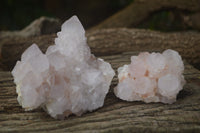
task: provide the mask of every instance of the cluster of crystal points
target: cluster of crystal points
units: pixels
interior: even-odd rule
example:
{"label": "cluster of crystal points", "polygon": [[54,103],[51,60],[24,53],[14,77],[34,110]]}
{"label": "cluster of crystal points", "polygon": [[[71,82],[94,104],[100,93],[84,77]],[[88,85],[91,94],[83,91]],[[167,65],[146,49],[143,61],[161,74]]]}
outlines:
{"label": "cluster of crystal points", "polygon": [[77,17],[74,16],[64,23],[61,28],[61,32],[58,32],[57,35],[58,36],[55,40],[55,45],[48,47],[48,48],[45,54],[42,53],[36,44],[34,44],[27,49],[21,56],[21,61],[17,61],[16,65],[11,73],[14,77],[14,81],[17,85],[18,101],[22,107],[26,110],[31,110],[36,108],[40,106],[44,108],[52,117],[61,119],[71,114],[81,115],[83,113],[87,111],[91,111],[100,107],[103,106],[104,99],[109,89],[110,84],[112,79],[115,74],[110,64],[99,58],[97,59],[91,54],[90,49],[87,44],[85,35],[85,31]]}
{"label": "cluster of crystal points", "polygon": [[184,65],[180,55],[176,51],[168,49],[169,50],[165,50],[162,54],[160,53],[151,53],[145,52],[141,53],[137,56],[132,56],[131,59],[131,64],[129,65],[123,65],[125,66],[119,68],[118,71],[118,75],[119,83],[116,88],[114,88],[115,95],[121,99],[128,101],[143,101],[147,103],[152,102],[159,102],[168,103],[170,104],[176,101],[176,96],[183,87],[185,83],[184,77],[182,74],[184,70]]}

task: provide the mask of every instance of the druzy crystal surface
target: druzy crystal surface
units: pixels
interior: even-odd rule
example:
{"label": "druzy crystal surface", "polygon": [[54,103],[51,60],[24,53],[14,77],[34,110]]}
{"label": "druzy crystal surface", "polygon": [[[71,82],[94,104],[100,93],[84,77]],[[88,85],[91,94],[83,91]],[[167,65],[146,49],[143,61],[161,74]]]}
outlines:
{"label": "druzy crystal surface", "polygon": [[184,65],[181,56],[176,51],[168,49],[169,50],[165,50],[162,54],[153,52],[153,53],[144,52],[139,54],[138,56],[132,56],[131,59],[131,64],[122,66],[118,70],[118,77],[119,81],[118,85],[114,89],[115,95],[121,99],[123,100],[130,101],[143,101],[147,103],[152,102],[157,102],[168,103],[170,104],[176,101],[176,97],[180,90],[182,89],[185,82],[183,74],[182,74],[184,70]]}
{"label": "druzy crystal surface", "polygon": [[74,16],[64,23],[61,28],[61,32],[58,32],[57,35],[58,36],[55,40],[55,45],[49,46],[45,54],[43,54],[36,44],[34,44],[24,51],[21,57],[21,61],[17,61],[16,65],[11,73],[14,77],[14,81],[17,85],[18,101],[22,107],[26,110],[31,110],[39,107],[43,107],[52,117],[62,119],[73,113],[73,114],[80,115],[87,111],[91,111],[100,107],[103,106],[104,99],[109,89],[110,84],[113,77],[115,73],[110,64],[106,62],[102,59],[98,58],[91,54],[90,49],[87,44],[85,34],[85,30],[76,16]]}

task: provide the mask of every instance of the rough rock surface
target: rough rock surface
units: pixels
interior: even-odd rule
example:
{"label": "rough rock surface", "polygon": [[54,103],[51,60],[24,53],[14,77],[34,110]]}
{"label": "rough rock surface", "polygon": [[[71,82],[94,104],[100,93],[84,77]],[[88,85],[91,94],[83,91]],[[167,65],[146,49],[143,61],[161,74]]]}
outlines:
{"label": "rough rock surface", "polygon": [[37,36],[42,35],[55,33],[59,31],[60,29],[61,23],[59,19],[46,17],[44,16],[41,17],[35,20],[29,25],[23,29],[19,31],[1,31],[0,34],[0,39],[11,38],[22,38],[26,37]]}
{"label": "rough rock surface", "polygon": [[36,44],[34,44],[27,49],[21,56],[21,61],[18,61],[11,74],[14,76],[14,81],[17,85],[18,101],[22,107],[26,110],[31,110],[41,106],[49,113],[52,117],[62,119],[66,116],[72,114],[80,115],[88,110],[91,111],[100,107],[103,106],[105,96],[108,92],[110,84],[112,79],[115,74],[110,64],[99,58],[97,59],[92,55],[88,46],[86,42],[85,31],[77,17],[74,16],[64,23],[61,28],[61,32],[56,33],[58,36],[55,40],[55,45],[50,46],[47,50],[45,54],[42,53]]}
{"label": "rough rock surface", "polygon": [[165,50],[162,54],[158,53],[151,53],[145,52],[141,53],[137,56],[132,56],[131,59],[131,64],[129,65],[123,65],[125,66],[119,68],[118,71],[118,75],[119,83],[115,89],[114,90],[115,93],[117,97],[124,100],[131,101],[143,101],[147,103],[152,102],[159,102],[168,103],[170,104],[176,101],[176,97],[180,90],[182,90],[185,83],[185,82],[184,78],[182,74],[184,70],[184,67],[181,56],[176,51],[168,49],[169,50]]}

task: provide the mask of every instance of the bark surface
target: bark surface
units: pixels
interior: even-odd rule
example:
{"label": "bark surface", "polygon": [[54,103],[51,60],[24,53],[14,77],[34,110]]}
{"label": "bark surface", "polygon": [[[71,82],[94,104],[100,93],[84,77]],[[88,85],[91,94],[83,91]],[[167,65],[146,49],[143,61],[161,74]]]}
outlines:
{"label": "bark surface", "polygon": [[108,28],[130,27],[134,27],[143,22],[149,17],[153,14],[162,11],[171,10],[175,10],[180,11],[182,15],[181,16],[186,26],[188,26],[198,30],[200,30],[199,20],[200,6],[200,0],[134,0],[134,2],[132,3],[127,7],[120,11],[116,13],[99,24],[91,28],[90,30]]}
{"label": "bark surface", "polygon": [[[87,32],[88,43],[92,50],[95,55],[110,55],[119,54],[123,52],[134,51],[161,51],[167,49],[173,49],[179,52],[182,56],[185,59],[191,64],[196,66],[200,68],[200,33],[196,32],[187,32],[167,33],[157,32],[148,30],[134,29],[118,28],[116,29],[104,29],[91,31]],[[36,37],[20,38],[13,38],[0,41],[0,65],[3,70],[11,70],[14,66],[17,60],[19,60],[21,55],[24,51],[27,48],[34,43],[38,44],[44,53],[49,46],[54,44],[55,33],[51,35],[45,35]]]}

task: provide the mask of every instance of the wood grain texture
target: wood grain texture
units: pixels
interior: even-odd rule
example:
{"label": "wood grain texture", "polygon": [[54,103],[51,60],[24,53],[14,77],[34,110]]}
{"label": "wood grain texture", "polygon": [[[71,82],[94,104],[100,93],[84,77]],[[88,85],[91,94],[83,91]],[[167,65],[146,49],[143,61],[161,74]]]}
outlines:
{"label": "wood grain texture", "polygon": [[[163,50],[171,48],[177,51],[181,54],[183,58],[187,60],[190,64],[195,65],[200,67],[200,33],[196,32],[187,32],[167,33],[157,32],[148,30],[134,29],[118,28],[120,29],[106,29],[90,31],[86,34],[88,43],[91,48],[92,52],[96,55],[121,54],[119,53],[130,51],[150,51],[148,50],[154,51]],[[56,38],[55,34],[51,35],[47,35],[35,37],[23,38],[17,38],[0,41],[0,48],[2,52],[0,52],[0,65],[4,66],[5,70],[11,70],[14,66],[17,60],[19,60],[21,55],[24,51],[27,48],[34,43],[38,44],[38,46],[43,50],[41,51],[45,52],[48,46],[54,44],[54,38]]]}
{"label": "wood grain texture", "polygon": [[[105,100],[105,103],[103,107],[93,112],[88,112],[79,117],[73,115],[62,121],[53,119],[45,112],[41,109],[33,110],[35,111],[26,112],[20,107],[16,100],[17,96],[15,89],[15,84],[13,83],[13,79],[10,72],[0,72],[0,132],[6,133],[7,132],[40,132],[44,133],[71,132],[114,132],[112,133],[121,132],[136,132],[134,133],[147,132],[157,133],[166,132],[179,132],[183,133],[188,132],[200,132],[200,72],[189,64],[185,63],[185,71],[184,73],[187,83],[182,91],[179,93],[177,102],[171,105],[159,103],[152,103],[146,104],[142,102],[127,102],[120,100],[114,96],[113,92],[113,88],[117,83],[116,75],[113,81],[110,90]],[[110,62],[115,70],[120,66],[125,64],[130,63],[130,56],[138,53],[132,52],[124,52],[124,53],[105,56],[100,56],[105,60]]]}
{"label": "wood grain texture", "polygon": [[[91,28],[90,30],[108,28],[112,28],[127,27],[131,27],[136,26],[141,23],[145,21],[149,17],[153,14],[160,11],[173,10],[179,10],[179,12],[182,12],[187,14],[187,16],[189,12],[191,14],[195,12],[199,12],[200,10],[200,0],[134,0],[131,4],[122,10],[116,13],[99,24]],[[195,28],[195,29],[199,29],[199,27],[192,24],[189,25]],[[199,21],[197,20],[196,22],[198,23]],[[194,22],[196,21],[194,20],[193,20]]]}

